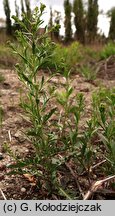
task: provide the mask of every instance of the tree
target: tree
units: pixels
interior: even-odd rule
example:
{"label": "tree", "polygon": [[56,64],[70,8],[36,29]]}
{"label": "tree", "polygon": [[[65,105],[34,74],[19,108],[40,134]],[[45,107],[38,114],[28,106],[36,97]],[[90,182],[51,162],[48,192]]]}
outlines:
{"label": "tree", "polygon": [[71,21],[71,16],[72,8],[70,3],[69,0],[65,0],[64,3],[65,18],[64,24],[65,28],[65,42],[69,42],[72,38],[72,34]]}
{"label": "tree", "polygon": [[21,0],[21,13],[24,14],[25,12],[24,8],[24,4],[23,0]]}
{"label": "tree", "polygon": [[25,0],[25,3],[27,16],[29,19],[31,16],[31,11],[30,0]]}
{"label": "tree", "polygon": [[19,6],[17,4],[17,0],[15,0],[15,12],[17,17],[19,18]]}
{"label": "tree", "polygon": [[[15,13],[17,17],[18,19],[19,17],[19,6],[17,4],[17,0],[15,0]],[[16,20],[13,26],[14,27],[14,31],[15,30],[19,29],[19,24],[17,24]]]}
{"label": "tree", "polygon": [[53,26],[53,16],[52,7],[50,7],[50,17],[49,24],[49,28],[52,28]]}
{"label": "tree", "polygon": [[10,9],[9,0],[3,0],[4,11],[6,16],[6,30],[7,34],[11,35],[12,33],[11,19],[10,16],[11,12]]}
{"label": "tree", "polygon": [[76,30],[75,35],[77,39],[78,40],[82,43],[84,44],[85,42],[85,25],[84,20],[85,22],[84,15],[84,10],[83,1],[81,0],[74,0],[73,5],[74,18],[74,22]]}
{"label": "tree", "polygon": [[110,18],[110,22],[109,35],[109,39],[114,40],[115,40],[115,7],[113,7],[109,12],[108,10],[108,15]]}
{"label": "tree", "polygon": [[50,7],[50,16],[49,23],[48,26],[50,31],[51,29],[50,34],[52,40],[53,38],[53,31],[51,30],[53,26],[53,16],[52,7]]}
{"label": "tree", "polygon": [[97,29],[98,17],[99,13],[98,0],[88,0],[88,5],[87,20],[87,27],[88,41],[90,42],[94,41],[97,34],[97,31],[98,27]]}
{"label": "tree", "polygon": [[[55,10],[55,13],[54,13],[55,19],[54,19],[54,27],[56,27],[54,30],[54,37],[55,37],[55,39],[59,40],[59,28],[60,28],[60,19],[61,19],[61,15],[60,12]],[[56,27],[57,26],[57,27]]]}

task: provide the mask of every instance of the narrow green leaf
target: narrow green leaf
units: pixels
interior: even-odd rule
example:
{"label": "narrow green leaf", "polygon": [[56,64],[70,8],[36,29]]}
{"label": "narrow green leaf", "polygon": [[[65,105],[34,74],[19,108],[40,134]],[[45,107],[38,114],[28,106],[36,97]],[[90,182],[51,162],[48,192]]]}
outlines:
{"label": "narrow green leaf", "polygon": [[63,193],[64,196],[65,197],[69,200],[73,200],[72,199],[61,187],[59,189],[62,195]]}
{"label": "narrow green leaf", "polygon": [[52,109],[51,108],[50,112],[43,117],[43,123],[46,123],[49,119],[55,112],[57,109],[57,107]]}

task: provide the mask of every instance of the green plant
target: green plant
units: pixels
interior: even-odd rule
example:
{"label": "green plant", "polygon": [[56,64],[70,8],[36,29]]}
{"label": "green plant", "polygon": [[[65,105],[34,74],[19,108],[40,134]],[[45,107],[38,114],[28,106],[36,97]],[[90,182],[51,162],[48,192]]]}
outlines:
{"label": "green plant", "polygon": [[[0,68],[4,68],[2,69],[7,68],[12,68],[17,61],[17,60],[13,54],[11,52],[9,48],[6,44],[6,41],[10,39],[8,38],[5,39],[7,40],[2,42],[1,40],[0,49]],[[0,36],[4,38],[4,34],[3,36]]]}
{"label": "green plant", "polygon": [[99,59],[100,49],[102,49],[100,45],[100,47],[94,46],[96,45],[92,46],[91,45],[89,46],[85,46],[83,52],[84,50],[83,54],[85,57],[85,61],[86,63],[90,61],[95,62],[93,61],[98,61]]}
{"label": "green plant", "polygon": [[[60,118],[58,122],[58,126],[60,130],[60,134],[59,135],[63,141],[64,142],[64,146],[68,146],[69,145],[69,150],[70,148],[72,152],[75,150],[76,146],[77,139],[79,127],[79,123],[80,121],[81,115],[84,109],[84,98],[82,94],[78,94],[74,96],[73,95],[74,93],[73,88],[70,83],[69,77],[69,73],[65,71],[66,72],[62,75],[65,77],[65,84],[64,89],[60,92],[57,91],[56,94],[57,102],[61,105],[62,109]],[[72,102],[73,101],[75,102]]]}
{"label": "green plant", "polygon": [[115,32],[114,28],[115,20],[115,7],[112,7],[108,12],[108,16],[110,19],[110,23],[109,34],[109,38],[110,40],[114,40],[115,38]]}
{"label": "green plant", "polygon": [[115,44],[111,42],[110,42],[106,45],[105,46],[100,53],[100,58],[102,59],[106,59],[112,55],[115,55]]}
{"label": "green plant", "polygon": [[76,158],[79,162],[80,163],[79,168],[80,169],[78,169],[81,174],[84,170],[87,172],[88,176],[90,176],[90,169],[96,159],[97,148],[94,146],[93,141],[93,140],[95,137],[97,130],[95,119],[92,117],[91,119],[86,122],[85,130],[84,133],[82,133],[79,137],[80,149],[78,153]]}
{"label": "green plant", "polygon": [[[31,18],[31,23],[26,14],[24,16],[25,24],[16,17],[12,17],[16,20],[16,22],[21,25],[22,31],[17,31],[17,37],[23,49],[18,50],[15,46],[11,45],[14,52],[16,54],[20,57],[22,61],[21,64],[17,64],[16,68],[19,78],[25,86],[27,90],[27,94],[26,101],[21,97],[21,105],[24,110],[29,117],[32,125],[31,129],[29,130],[27,134],[30,138],[34,146],[35,150],[35,156],[30,162],[26,162],[30,165],[31,174],[32,173],[38,176],[40,175],[44,179],[49,183],[53,181],[54,172],[57,166],[57,165],[52,163],[52,158],[55,154],[56,148],[55,150],[54,145],[56,138],[55,134],[51,133],[50,128],[47,132],[47,128],[49,120],[56,111],[56,107],[52,108],[49,110],[47,109],[49,102],[53,96],[54,90],[55,89],[51,88],[46,93],[46,87],[51,77],[46,81],[43,75],[41,79],[36,78],[39,70],[45,68],[49,68],[52,57],[53,50],[55,45],[49,40],[48,35],[47,28],[45,34],[38,36],[38,31],[40,27],[43,22],[41,18],[43,14],[45,6],[42,3],[39,10],[38,8],[35,9]],[[42,171],[42,175],[38,167],[41,166],[43,170]],[[24,164],[25,167],[25,161]]]}
{"label": "green plant", "polygon": [[12,31],[11,20],[10,14],[11,14],[9,2],[9,0],[4,0],[3,2],[4,10],[6,17],[6,30],[8,35],[11,35]]}
{"label": "green plant", "polygon": [[88,4],[87,19],[87,30],[88,38],[88,42],[91,43],[95,40],[97,33],[98,28],[97,27],[98,21],[99,9],[98,0],[88,0]]}
{"label": "green plant", "polygon": [[[25,17],[27,25],[23,23],[16,17],[13,18],[22,26],[23,30],[21,31],[17,31],[17,37],[20,44],[23,49],[18,49],[15,45],[11,45],[14,52],[16,54],[21,58],[21,64],[17,64],[16,68],[19,78],[26,88],[26,97],[21,97],[21,106],[24,110],[26,115],[29,117],[31,124],[31,128],[27,132],[27,136],[31,141],[34,147],[35,152],[34,156],[30,159],[17,159],[17,164],[13,166],[13,172],[25,172],[22,168],[26,166],[28,172],[29,172],[33,175],[35,175],[39,182],[39,186],[43,187],[42,186],[42,182],[44,181],[45,188],[51,193],[58,190],[62,192],[63,190],[56,177],[60,167],[74,155],[79,151],[79,144],[78,140],[79,128],[79,124],[84,107],[84,99],[82,94],[75,95],[73,87],[71,85],[69,77],[70,73],[66,69],[66,65],[64,65],[64,70],[63,75],[65,82],[63,86],[63,90],[59,90],[54,86],[49,86],[50,79],[55,75],[50,75],[47,80],[43,74],[42,78],[38,77],[38,73],[40,73],[40,69],[46,68],[52,66],[50,63],[53,57],[54,45],[48,38],[48,33],[46,27],[46,31],[43,36],[38,36],[37,32],[41,25],[43,21],[41,19],[44,9],[44,5],[41,5],[40,10],[36,8],[32,16],[31,21],[26,17]],[[52,103],[56,104],[52,108]],[[61,106],[61,113],[60,111],[59,106]],[[26,27],[30,25],[29,29]]]}
{"label": "green plant", "polygon": [[74,42],[70,45],[65,47],[65,46],[58,44],[56,44],[56,48],[54,54],[53,61],[54,61],[57,66],[58,64],[58,71],[62,74],[64,73],[64,69],[66,66],[66,70],[70,71],[75,73],[77,68],[76,65],[77,63],[81,62],[82,59],[83,61],[83,56],[82,51],[83,49],[82,44],[81,46],[78,42]]}
{"label": "green plant", "polygon": [[0,73],[0,84],[2,81],[3,83],[5,79],[3,75]]}
{"label": "green plant", "polygon": [[0,127],[2,125],[3,115],[3,109],[0,105]]}
{"label": "green plant", "polygon": [[[98,132],[100,139],[103,143],[104,144],[106,149],[105,158],[107,159],[110,164],[111,168],[112,171],[115,172],[115,89],[110,89],[112,90],[106,89],[102,89],[97,93],[93,95],[93,103],[94,115],[97,122]],[[109,171],[111,172],[110,169]]]}
{"label": "green plant", "polygon": [[88,64],[84,65],[83,65],[80,70],[81,74],[82,74],[86,81],[92,81],[96,79],[96,75],[97,75],[95,66],[92,66]]}
{"label": "green plant", "polygon": [[64,0],[64,6],[65,18],[64,22],[65,30],[65,42],[67,42],[67,43],[71,41],[72,39],[72,33],[71,20],[71,16],[72,8],[71,4],[69,0]]}
{"label": "green plant", "polygon": [[84,17],[85,17],[85,13],[83,1],[81,0],[74,0],[73,5],[73,12],[75,16],[74,18],[74,22],[76,30],[75,35],[76,33],[76,39],[80,41],[80,42],[84,44],[85,42],[85,35],[86,21]]}
{"label": "green plant", "polygon": [[66,65],[66,69],[72,73],[74,73],[78,72],[80,64],[83,65],[83,68],[89,71],[88,74],[91,74],[91,78],[94,79],[96,78],[96,68],[95,66],[91,66],[87,63],[89,62],[93,62],[98,60],[99,58],[99,50],[98,52],[93,49],[95,48],[85,47],[80,44],[81,43],[74,41],[76,42],[72,42],[70,45],[66,46],[58,44],[56,44],[56,48],[54,52],[53,61],[58,66],[58,70],[61,74],[64,72],[64,68]]}

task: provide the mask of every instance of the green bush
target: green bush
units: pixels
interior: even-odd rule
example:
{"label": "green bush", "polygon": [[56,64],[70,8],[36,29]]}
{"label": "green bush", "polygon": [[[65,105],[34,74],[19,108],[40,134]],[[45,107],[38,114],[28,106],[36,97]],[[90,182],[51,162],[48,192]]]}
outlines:
{"label": "green bush", "polygon": [[[101,89],[93,95],[93,113],[97,122],[98,132],[100,139],[105,146],[106,148],[105,158],[107,159],[110,164],[111,169],[109,169],[109,174],[110,173],[113,172],[114,174],[115,170],[115,90],[114,88],[112,89]],[[110,171],[111,170],[112,168],[112,171]]]}
{"label": "green bush", "polygon": [[95,47],[92,47],[88,46],[90,47],[86,46],[84,48],[83,46],[84,52],[84,57],[86,58],[86,62],[87,64],[87,60],[95,60],[99,59],[99,51],[96,50]]}
{"label": "green bush", "polygon": [[[69,45],[65,47],[64,45],[56,44],[56,47],[54,56],[53,61],[54,61],[57,66],[58,64],[59,72],[62,73],[63,73],[63,66],[66,66],[67,70],[70,70],[72,72],[78,72],[78,65],[82,63],[82,64],[86,65],[88,64],[87,63],[91,61],[91,62],[97,60],[99,57],[99,53],[98,53],[93,49],[89,47],[85,47],[78,43],[78,42],[74,42]],[[87,68],[91,71],[91,66],[90,69],[87,65]]]}
{"label": "green bush", "polygon": [[80,72],[87,82],[88,81],[94,81],[96,78],[97,74],[95,66],[91,66],[90,64],[86,64],[82,66],[80,70]]}
{"label": "green bush", "polygon": [[7,43],[3,44],[0,44],[0,68],[4,68],[2,69],[8,68],[12,68],[17,61],[17,60],[11,52],[9,48],[6,44]]}
{"label": "green bush", "polygon": [[70,45],[65,47],[65,46],[57,44],[56,47],[55,51],[54,60],[55,64],[59,66],[59,72],[62,73],[63,73],[63,69],[66,65],[67,70],[71,70],[71,72],[76,72],[76,67],[77,63],[79,63],[83,58],[82,51],[82,47],[78,42],[74,42]]}
{"label": "green bush", "polygon": [[[66,70],[66,66],[65,66],[63,74],[65,81],[64,89],[61,93],[56,90],[54,86],[50,86],[49,82],[53,75],[49,75],[49,79],[45,79],[44,75],[43,77],[38,79],[37,76],[41,69],[46,68],[52,67],[51,63],[55,46],[49,39],[47,29],[43,36],[38,37],[38,30],[43,22],[41,18],[44,10],[44,5],[41,4],[40,11],[37,7],[34,11],[31,21],[26,17],[26,25],[15,17],[14,18],[22,27],[24,31],[17,31],[17,37],[20,44],[23,49],[18,49],[15,45],[11,45],[12,48],[15,54],[21,58],[22,63],[16,65],[16,69],[20,80],[25,86],[27,90],[27,94],[26,99],[21,98],[21,106],[24,110],[26,115],[29,117],[31,124],[31,128],[28,130],[27,135],[31,141],[33,145],[35,150],[35,154],[33,158],[25,160],[17,160],[17,166],[15,165],[19,172],[22,167],[26,166],[31,174],[35,176],[40,178],[39,184],[44,180],[47,189],[51,194],[53,190],[60,190],[59,183],[56,178],[57,172],[59,168],[67,159],[73,150],[76,143],[77,134],[80,117],[82,110],[83,98],[81,94],[76,97],[74,106],[71,101],[73,90],[69,83],[69,74]],[[57,105],[52,108],[52,100],[54,100],[61,106],[63,111],[61,115]],[[57,123],[51,118],[53,117],[60,116],[60,121],[57,117]],[[73,116],[73,122],[71,123],[69,117]],[[61,153],[63,156],[63,152],[67,152],[65,156],[61,157]],[[75,127],[73,129],[73,123],[74,123]],[[69,135],[66,134],[68,130]]]}
{"label": "green bush", "polygon": [[115,44],[111,42],[106,45],[105,46],[100,53],[100,58],[102,59],[106,59],[112,55],[115,55]]}

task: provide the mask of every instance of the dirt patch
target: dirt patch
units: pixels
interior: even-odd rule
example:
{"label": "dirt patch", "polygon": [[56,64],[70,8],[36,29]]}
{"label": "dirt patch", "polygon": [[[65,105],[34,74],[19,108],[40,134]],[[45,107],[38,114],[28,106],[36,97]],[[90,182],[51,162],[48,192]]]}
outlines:
{"label": "dirt patch", "polygon": [[108,58],[108,59],[100,61],[100,63],[99,61],[97,65],[98,69],[98,77],[105,80],[115,80],[115,55],[111,56]]}

